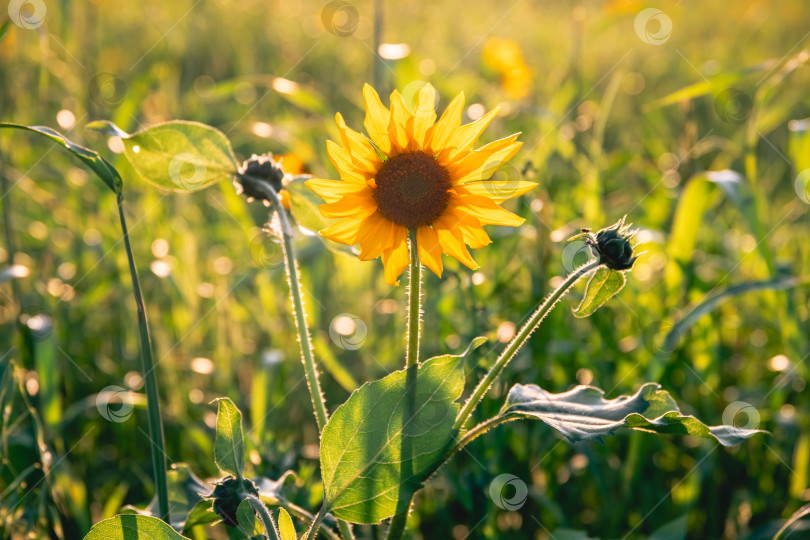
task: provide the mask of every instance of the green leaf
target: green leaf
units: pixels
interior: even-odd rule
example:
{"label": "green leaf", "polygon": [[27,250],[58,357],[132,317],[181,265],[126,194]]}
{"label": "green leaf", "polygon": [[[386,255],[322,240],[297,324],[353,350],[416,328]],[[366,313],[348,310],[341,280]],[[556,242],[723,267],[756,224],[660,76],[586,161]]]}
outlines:
{"label": "green leaf", "polygon": [[613,435],[620,427],[660,433],[689,435],[715,439],[725,446],[730,446],[763,431],[755,429],[745,429],[725,425],[709,427],[693,416],[683,415],[672,397],[656,383],[646,383],[632,396],[622,396],[608,400],[604,399],[604,390],[590,386],[578,386],[564,393],[552,394],[535,385],[516,385],[512,387],[499,414],[503,419],[531,418],[540,420],[559,431],[571,442],[601,440],[603,436]]}
{"label": "green leaf", "polygon": [[574,311],[574,315],[579,318],[583,318],[589,316],[623,288],[625,284],[626,280],[623,272],[610,269],[601,265],[591,277],[587,285],[585,295],[580,304]]}
{"label": "green leaf", "polygon": [[236,515],[237,517],[238,527],[240,531],[248,537],[250,537],[256,532],[256,525],[255,512],[251,504],[249,499],[244,499],[238,506]]}
{"label": "green leaf", "polygon": [[0,123],[0,128],[22,129],[42,135],[64,147],[86,164],[113,192],[119,193],[122,186],[122,180],[120,175],[116,169],[106,160],[96,152],[73,142],[60,133],[46,126],[26,126],[18,124],[8,123]]}
{"label": "green leaf", "polygon": [[656,100],[648,104],[644,107],[645,111],[693,99],[713,92],[717,93],[724,90],[748,76],[762,71],[771,69],[778,64],[778,60],[772,59],[760,63],[753,66],[749,66],[736,71],[731,72],[721,73],[710,78],[685,87]]}
{"label": "green leaf", "polygon": [[464,388],[464,356],[483,342],[484,338],[476,338],[464,354],[456,356],[448,355],[432,358],[419,365],[392,373],[382,379],[365,384],[351,394],[348,400],[336,410],[323,430],[320,454],[321,467],[325,490],[324,506],[338,518],[355,523],[377,523],[396,514],[406,512],[412,496],[442,461],[456,434],[453,426],[459,407],[456,402]]}
{"label": "green leaf", "polygon": [[187,538],[179,534],[169,525],[157,518],[143,515],[120,515],[100,522],[93,526],[83,540],[188,540]]}
{"label": "green leaf", "polygon": [[[169,493],[169,507],[170,523],[176,530],[183,530],[190,515],[201,501],[212,493],[211,487],[195,475],[188,465],[181,463],[173,464],[167,472],[167,481]],[[145,510],[152,516],[158,515],[158,499],[155,495]]]}
{"label": "green leaf", "polygon": [[288,512],[284,508],[280,508],[279,513],[279,519],[278,521],[280,534],[282,540],[296,540],[296,532],[291,518]]}
{"label": "green leaf", "polygon": [[213,499],[203,499],[194,506],[188,514],[182,530],[185,533],[197,525],[205,525],[218,522],[222,519],[213,510]]}
{"label": "green leaf", "polygon": [[216,463],[221,470],[241,479],[245,464],[244,458],[245,452],[241,412],[229,398],[217,398],[218,406],[214,451]]}
{"label": "green leaf", "polygon": [[212,127],[201,123],[184,121],[174,121],[158,124],[144,129],[130,135],[110,122],[102,121],[88,124],[88,128],[94,129],[122,138],[127,159],[139,174],[158,187],[173,191],[187,192],[200,190],[222,180],[230,180],[237,169],[238,165],[228,138],[220,131]]}
{"label": "green leaf", "polygon": [[297,176],[283,188],[289,192],[291,206],[290,211],[296,222],[299,226],[315,233],[327,227],[330,224],[321,216],[318,206],[324,202],[311,190],[305,185],[305,181],[311,177],[306,176]]}

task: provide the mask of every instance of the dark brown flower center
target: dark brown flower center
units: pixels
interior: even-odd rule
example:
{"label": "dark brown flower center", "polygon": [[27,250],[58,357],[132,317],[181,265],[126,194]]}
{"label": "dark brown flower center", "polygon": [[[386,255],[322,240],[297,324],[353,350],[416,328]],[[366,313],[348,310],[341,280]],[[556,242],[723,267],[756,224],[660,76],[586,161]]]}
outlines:
{"label": "dark brown flower center", "polygon": [[433,223],[447,207],[449,196],[448,190],[451,186],[450,176],[447,170],[439,165],[434,158],[420,151],[397,155],[386,161],[376,175],[376,187],[375,196],[379,210],[386,218],[400,226],[413,228]]}

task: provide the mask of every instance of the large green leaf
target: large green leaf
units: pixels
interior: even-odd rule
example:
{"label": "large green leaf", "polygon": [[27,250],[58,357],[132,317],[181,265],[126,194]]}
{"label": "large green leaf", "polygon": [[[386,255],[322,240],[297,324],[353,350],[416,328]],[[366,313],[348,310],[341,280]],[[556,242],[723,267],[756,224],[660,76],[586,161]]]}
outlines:
{"label": "large green leaf", "polygon": [[579,318],[587,317],[593,313],[606,302],[620,291],[624,287],[626,280],[624,273],[620,271],[610,269],[605,266],[600,266],[588,281],[585,294],[580,304],[574,311],[574,315]]}
{"label": "large green leaf", "polygon": [[157,518],[143,515],[120,515],[100,522],[93,526],[83,540],[188,540],[187,538],[179,534],[169,525]]}
{"label": "large green leaf", "polygon": [[174,191],[186,192],[200,190],[222,180],[230,180],[237,169],[238,165],[228,138],[220,131],[212,127],[201,123],[184,121],[174,121],[158,124],[144,129],[132,134],[128,134],[110,122],[100,121],[91,123],[87,127],[120,137],[123,141],[126,157],[139,174],[158,187]]}
{"label": "large green leaf", "polygon": [[456,402],[464,388],[464,355],[484,342],[483,338],[477,338],[463,355],[446,355],[430,359],[419,365],[392,373],[380,380],[364,384],[337,409],[323,430],[320,454],[325,490],[325,507],[340,519],[357,523],[375,523],[407,510],[412,496],[441,461],[456,435],[453,425],[459,406]]}
{"label": "large green leaf", "polygon": [[242,477],[245,464],[244,458],[245,454],[241,412],[229,398],[220,398],[216,400],[219,406],[217,415],[215,443],[214,447],[215,461],[220,469],[238,478]]}
{"label": "large green leaf", "polygon": [[683,415],[672,397],[656,383],[646,383],[632,396],[625,395],[609,400],[604,399],[604,390],[590,386],[578,386],[564,393],[554,394],[546,391],[536,385],[516,385],[512,387],[499,414],[502,419],[532,418],[541,420],[559,431],[571,442],[587,440],[600,440],[605,436],[614,434],[620,427],[660,433],[690,435],[707,438],[712,437],[725,446],[732,445],[763,431],[755,429],[746,429],[733,426],[707,426],[693,416]]}
{"label": "large green leaf", "polygon": [[60,133],[46,126],[27,126],[11,123],[0,123],[0,128],[6,128],[21,129],[33,132],[42,135],[64,147],[86,164],[111,190],[117,193],[121,191],[122,181],[121,176],[113,166],[96,152],[73,142]]}

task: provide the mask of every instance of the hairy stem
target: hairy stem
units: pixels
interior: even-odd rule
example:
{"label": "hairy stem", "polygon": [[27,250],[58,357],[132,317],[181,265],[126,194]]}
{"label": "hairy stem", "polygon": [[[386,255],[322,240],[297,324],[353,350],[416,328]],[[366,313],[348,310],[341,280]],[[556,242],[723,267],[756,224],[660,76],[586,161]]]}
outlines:
{"label": "hairy stem", "polygon": [[291,293],[294,318],[297,330],[302,360],[305,370],[306,378],[318,427],[320,434],[328,420],[325,400],[321,389],[318,372],[314,360],[314,353],[309,330],[305,315],[297,262],[292,235],[292,229],[285,210],[277,194],[270,187],[257,186],[271,203],[279,217],[281,227],[282,245],[288,282]]}
{"label": "hairy stem", "polygon": [[421,265],[419,259],[417,246],[416,233],[416,229],[410,229],[408,235],[410,249],[409,296],[407,329],[408,327],[406,357],[406,367],[419,364],[419,356],[421,312]]}
{"label": "hairy stem", "polygon": [[454,425],[454,429],[462,429],[480,401],[490,388],[496,379],[542,321],[555,305],[570,289],[577,281],[601,265],[600,260],[594,260],[580,267],[567,277],[565,281],[539,306],[503,351],[493,366],[477,386],[470,397],[461,409]]}
{"label": "hairy stem", "polygon": [[151,341],[145,308],[138,275],[130,242],[123,206],[123,195],[120,191],[117,195],[117,202],[124,243],[127,256],[136,305],[140,337],[142,368],[146,393],[149,435],[151,440],[151,453],[154,479],[158,502],[158,513],[160,518],[168,523],[170,518],[169,511],[169,500],[166,469],[166,457],[163,427],[160,412],[159,395],[153,358]]}
{"label": "hairy stem", "polygon": [[350,525],[346,522],[342,520],[338,520],[338,525],[340,532],[341,537],[345,540],[354,540],[355,538]]}
{"label": "hairy stem", "polygon": [[310,527],[305,536],[305,540],[314,540],[317,536],[319,528],[325,517],[327,512],[326,507],[324,504],[316,515]]}
{"label": "hairy stem", "polygon": [[276,526],[276,524],[267,508],[259,498],[249,493],[246,498],[247,498],[251,506],[257,514],[263,526],[265,537],[271,540],[280,540],[280,536]]}

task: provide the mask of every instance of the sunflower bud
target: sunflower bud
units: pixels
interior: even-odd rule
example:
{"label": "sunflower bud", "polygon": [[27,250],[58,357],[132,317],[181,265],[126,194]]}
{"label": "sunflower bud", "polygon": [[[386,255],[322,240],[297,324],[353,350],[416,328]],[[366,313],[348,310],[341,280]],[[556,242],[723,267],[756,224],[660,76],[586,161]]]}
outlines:
{"label": "sunflower bud", "polygon": [[610,227],[601,230],[595,235],[590,236],[589,243],[599,257],[601,262],[611,269],[620,271],[630,269],[639,255],[634,256],[635,236],[638,229],[630,230],[631,225],[625,225],[625,217]]}
{"label": "sunflower bud", "polygon": [[253,495],[258,497],[258,490],[253,482],[247,478],[240,481],[232,476],[228,476],[218,483],[213,492],[214,501],[213,506],[214,511],[223,519],[226,524],[234,527],[238,526],[237,514],[237,510],[241,502],[245,499],[247,495]]}
{"label": "sunflower bud", "polygon": [[243,194],[249,199],[268,200],[265,191],[262,187],[271,189],[278,194],[284,185],[285,174],[279,162],[273,160],[272,154],[267,154],[260,156],[254,154],[251,158],[245,161],[239,169],[235,179],[235,185],[238,193]]}

